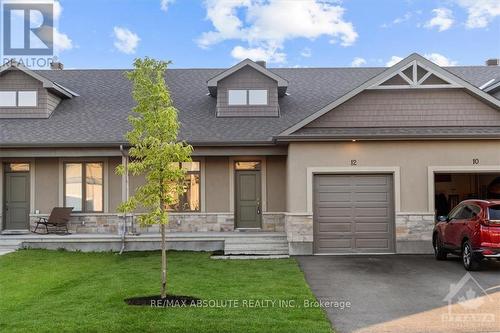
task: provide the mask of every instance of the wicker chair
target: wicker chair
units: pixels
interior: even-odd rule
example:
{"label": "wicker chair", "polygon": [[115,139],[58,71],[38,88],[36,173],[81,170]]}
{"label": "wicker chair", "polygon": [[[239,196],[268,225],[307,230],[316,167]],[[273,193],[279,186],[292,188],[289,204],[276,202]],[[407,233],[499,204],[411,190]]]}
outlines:
{"label": "wicker chair", "polygon": [[40,225],[46,226],[45,227],[47,235],[49,232],[49,226],[54,227],[53,229],[54,233],[65,234],[69,234],[68,223],[70,219],[70,215],[74,207],[56,207],[52,209],[52,210],[48,218],[43,217],[39,218],[36,222],[36,226],[33,232],[38,234],[37,230]]}

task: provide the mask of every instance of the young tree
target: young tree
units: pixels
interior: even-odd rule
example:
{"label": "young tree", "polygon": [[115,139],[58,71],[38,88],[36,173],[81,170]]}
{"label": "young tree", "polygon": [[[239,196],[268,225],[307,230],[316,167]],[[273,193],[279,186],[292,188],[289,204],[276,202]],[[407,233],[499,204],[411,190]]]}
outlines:
{"label": "young tree", "polygon": [[[125,74],[133,86],[132,95],[137,104],[133,110],[134,114],[128,117],[133,128],[125,135],[131,146],[129,153],[131,160],[128,165],[129,172],[134,175],[145,174],[145,184],[136,189],[135,193],[127,202],[123,202],[119,207],[119,211],[126,213],[132,212],[139,206],[146,208],[147,213],[138,216],[138,220],[143,225],[159,224],[161,232],[162,267],[161,272],[161,298],[166,298],[167,280],[167,264],[165,231],[169,218],[167,207],[177,203],[179,195],[184,189],[184,183],[185,171],[179,167],[180,162],[191,161],[192,147],[183,142],[178,141],[179,124],[176,109],[173,105],[169,92],[164,79],[168,63],[147,58],[134,60],[134,70]],[[121,164],[117,169],[117,173],[122,175],[125,171]]]}

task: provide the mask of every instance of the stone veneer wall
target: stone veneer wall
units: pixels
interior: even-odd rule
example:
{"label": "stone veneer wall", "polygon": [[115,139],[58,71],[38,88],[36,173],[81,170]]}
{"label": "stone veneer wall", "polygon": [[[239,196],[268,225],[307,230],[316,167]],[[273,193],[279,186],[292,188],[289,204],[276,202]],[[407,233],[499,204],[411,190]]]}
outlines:
{"label": "stone veneer wall", "polygon": [[[168,227],[168,231],[173,232],[223,232],[234,231],[234,214],[230,213],[171,213]],[[123,226],[123,216],[116,214],[102,214],[76,214],[72,216],[69,226],[70,233],[119,233]],[[274,231],[281,232],[285,230],[284,224],[285,220],[283,213],[264,213],[262,219],[262,231]],[[145,233],[150,232],[154,233],[159,231],[159,226],[157,225],[142,227],[134,223],[135,232]],[[33,229],[39,217],[47,217],[46,214],[30,215],[30,222]],[[46,229],[41,225],[38,230],[43,232]],[[131,220],[128,217],[127,222],[130,230]]]}
{"label": "stone veneer wall", "polygon": [[396,237],[397,241],[432,241],[432,234],[435,222],[435,217],[433,213],[398,213],[396,216]]}
{"label": "stone veneer wall", "polygon": [[313,254],[313,216],[308,214],[291,214],[287,213],[285,216],[285,229],[287,236],[289,244],[289,253],[292,255],[306,255]]}
{"label": "stone veneer wall", "polygon": [[[431,242],[434,223],[434,214],[430,213],[396,213],[396,253],[430,253],[432,250]],[[287,213],[285,216],[285,228],[289,244],[289,250],[291,255],[304,255],[313,254],[313,216],[306,214],[295,214]]]}
{"label": "stone veneer wall", "polygon": [[396,214],[396,249],[397,253],[406,254],[419,254],[432,253],[432,234],[435,222],[435,217],[433,213],[409,213],[401,212]]}

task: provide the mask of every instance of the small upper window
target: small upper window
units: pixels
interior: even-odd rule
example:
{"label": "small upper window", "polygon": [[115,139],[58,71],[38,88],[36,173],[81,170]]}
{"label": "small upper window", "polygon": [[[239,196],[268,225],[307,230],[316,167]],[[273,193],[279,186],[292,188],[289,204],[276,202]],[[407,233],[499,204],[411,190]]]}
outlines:
{"label": "small upper window", "polygon": [[16,91],[0,91],[0,107],[16,107]]}
{"label": "small upper window", "polygon": [[246,105],[247,103],[247,91],[245,90],[229,90],[228,93],[228,104],[231,105]]}
{"label": "small upper window", "polygon": [[267,90],[249,90],[249,99],[248,104],[251,105],[266,105],[268,104],[267,95]]}
{"label": "small upper window", "polygon": [[0,91],[0,107],[37,107],[37,91]]}
{"label": "small upper window", "polygon": [[18,94],[18,106],[21,107],[36,107],[37,105],[37,92],[35,91],[19,91]]}
{"label": "small upper window", "polygon": [[228,105],[268,105],[268,90],[263,90],[251,89],[249,90],[228,90]]}

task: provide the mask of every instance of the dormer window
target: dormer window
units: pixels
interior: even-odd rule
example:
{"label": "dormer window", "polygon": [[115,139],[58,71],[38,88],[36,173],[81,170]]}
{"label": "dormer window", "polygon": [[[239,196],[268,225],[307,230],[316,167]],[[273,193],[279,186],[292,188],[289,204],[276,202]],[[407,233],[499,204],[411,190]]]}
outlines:
{"label": "dormer window", "polygon": [[255,105],[268,105],[268,90],[260,89],[229,89],[228,92],[228,106]]}
{"label": "dormer window", "polygon": [[0,107],[37,107],[37,91],[35,90],[33,91],[0,91]]}
{"label": "dormer window", "polygon": [[207,81],[207,84],[210,96],[217,98],[216,111],[216,117],[280,117],[280,112],[279,99],[285,96],[286,90],[288,85],[287,81],[272,71],[268,69],[263,64],[259,64],[247,59],[224,71]]}
{"label": "dormer window", "polygon": [[21,107],[36,107],[37,105],[37,91],[18,91],[18,106]]}

